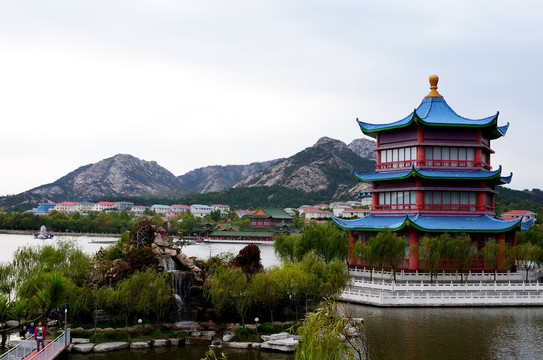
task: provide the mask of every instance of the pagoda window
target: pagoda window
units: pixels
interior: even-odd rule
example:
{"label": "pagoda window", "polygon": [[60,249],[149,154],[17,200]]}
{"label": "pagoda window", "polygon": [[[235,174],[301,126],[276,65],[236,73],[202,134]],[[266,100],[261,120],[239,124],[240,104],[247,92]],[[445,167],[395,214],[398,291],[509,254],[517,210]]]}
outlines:
{"label": "pagoda window", "polygon": [[373,207],[374,210],[389,210],[414,209],[416,204],[415,191],[395,191],[391,192],[383,192],[379,193],[379,204]]}
{"label": "pagoda window", "polygon": [[481,158],[484,165],[488,166],[488,153],[486,151],[482,151]]}
{"label": "pagoda window", "polygon": [[[475,148],[453,147],[425,147],[425,162],[426,166],[447,167],[475,167]],[[486,163],[485,159],[482,163]]]}
{"label": "pagoda window", "polygon": [[476,192],[465,192],[433,191],[424,191],[424,209],[441,211],[442,210],[471,211],[470,212],[476,211],[477,206],[477,196]]}
{"label": "pagoda window", "polygon": [[381,150],[381,155],[380,164],[379,168],[383,169],[386,168],[396,168],[411,167],[416,159],[416,147],[408,147],[406,148],[400,148],[384,150]]}

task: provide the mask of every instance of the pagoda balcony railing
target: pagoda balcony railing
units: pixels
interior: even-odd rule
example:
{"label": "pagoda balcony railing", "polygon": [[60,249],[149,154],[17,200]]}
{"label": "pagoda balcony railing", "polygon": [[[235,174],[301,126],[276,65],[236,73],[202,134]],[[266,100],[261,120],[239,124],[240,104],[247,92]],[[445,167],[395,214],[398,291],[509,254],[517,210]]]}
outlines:
{"label": "pagoda balcony railing", "polygon": [[404,211],[410,210],[419,211],[446,212],[474,212],[495,213],[495,207],[489,206],[479,206],[471,204],[439,204],[427,205],[405,204],[389,204],[385,205],[372,205],[371,210],[374,212]]}
{"label": "pagoda balcony railing", "polygon": [[453,169],[462,168],[475,168],[480,169],[491,170],[491,166],[489,164],[482,162],[478,162],[471,160],[424,160],[422,161],[410,160],[408,161],[382,162],[375,165],[375,170],[409,168],[413,166],[422,167],[434,167],[455,168]]}

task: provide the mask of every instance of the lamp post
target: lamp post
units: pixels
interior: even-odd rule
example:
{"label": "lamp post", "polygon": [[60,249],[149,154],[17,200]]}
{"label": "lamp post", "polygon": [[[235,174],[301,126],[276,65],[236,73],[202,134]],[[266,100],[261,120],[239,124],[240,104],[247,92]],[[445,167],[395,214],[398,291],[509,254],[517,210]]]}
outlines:
{"label": "lamp post", "polygon": [[141,330],[142,324],[141,326],[142,322],[142,320],[140,317],[138,320],[139,327],[141,332]]}
{"label": "lamp post", "polygon": [[255,317],[255,325],[256,333],[258,333],[258,326],[259,318],[257,317]]}
{"label": "lamp post", "polygon": [[65,313],[64,326],[64,330],[68,329],[67,328],[67,313],[68,311],[66,307],[65,309]]}

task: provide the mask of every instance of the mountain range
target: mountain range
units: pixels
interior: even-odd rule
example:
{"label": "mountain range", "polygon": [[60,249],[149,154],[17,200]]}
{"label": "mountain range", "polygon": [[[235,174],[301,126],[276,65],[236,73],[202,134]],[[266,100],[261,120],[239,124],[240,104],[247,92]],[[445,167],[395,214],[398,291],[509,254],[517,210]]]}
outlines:
{"label": "mountain range", "polygon": [[375,142],[365,139],[356,139],[348,145],[339,140],[323,137],[315,144],[286,159],[278,159],[242,165],[208,166],[196,169],[178,177],[154,161],[146,161],[127,154],[119,154],[92,164],[82,166],[50,184],[42,185],[19,194],[0,197],[0,209],[12,210],[29,209],[42,202],[83,201],[95,201],[104,197],[136,197],[145,195],[163,198],[181,199],[189,194],[215,192],[227,189],[253,188],[271,185],[274,189],[283,188],[313,194],[318,194],[320,198],[331,200],[343,196],[351,196],[366,188],[366,184],[357,183],[352,173],[353,169],[362,172],[372,171],[374,167],[374,152]]}

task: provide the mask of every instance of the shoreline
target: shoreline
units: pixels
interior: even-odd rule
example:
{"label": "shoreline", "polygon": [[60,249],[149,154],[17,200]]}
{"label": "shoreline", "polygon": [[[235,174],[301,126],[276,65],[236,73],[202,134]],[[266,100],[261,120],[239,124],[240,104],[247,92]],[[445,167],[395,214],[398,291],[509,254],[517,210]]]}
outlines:
{"label": "shoreline", "polygon": [[[101,237],[115,237],[119,238],[121,236],[120,234],[104,233],[93,233],[83,232],[85,233],[77,232],[48,232],[56,237],[65,236],[78,236]],[[39,233],[39,230],[0,230],[0,234],[24,235],[33,235]]]}

